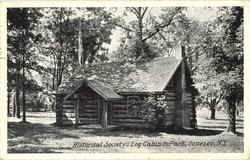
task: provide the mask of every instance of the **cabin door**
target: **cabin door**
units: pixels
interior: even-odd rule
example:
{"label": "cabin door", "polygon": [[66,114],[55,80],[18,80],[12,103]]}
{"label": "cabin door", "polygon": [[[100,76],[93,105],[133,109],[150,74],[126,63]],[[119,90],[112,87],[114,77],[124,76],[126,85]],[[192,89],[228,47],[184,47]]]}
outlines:
{"label": "cabin door", "polygon": [[99,109],[98,105],[97,100],[92,99],[88,98],[84,97],[86,98],[81,98],[80,102],[79,111],[79,118],[80,124],[99,124]]}

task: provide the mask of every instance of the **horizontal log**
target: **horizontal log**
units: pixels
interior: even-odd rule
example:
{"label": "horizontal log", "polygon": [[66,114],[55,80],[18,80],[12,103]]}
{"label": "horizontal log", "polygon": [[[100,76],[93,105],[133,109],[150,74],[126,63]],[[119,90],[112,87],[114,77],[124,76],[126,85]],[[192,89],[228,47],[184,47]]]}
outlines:
{"label": "horizontal log", "polygon": [[187,111],[193,111],[195,109],[192,107],[185,106],[184,110]]}
{"label": "horizontal log", "polygon": [[176,105],[167,105],[167,108],[165,109],[170,110],[175,110],[176,109]]}
{"label": "horizontal log", "polygon": [[168,90],[165,92],[166,94],[171,93],[176,93],[176,90]]}
{"label": "horizontal log", "polygon": [[167,104],[170,105],[175,106],[176,104],[176,100],[167,100]]}
{"label": "horizontal log", "polygon": [[149,124],[145,123],[129,123],[115,122],[110,122],[111,125],[124,126],[133,127],[138,128],[145,127],[149,127]]}
{"label": "horizontal log", "polygon": [[193,104],[195,102],[192,100],[185,100],[185,103]]}
{"label": "horizontal log", "polygon": [[165,111],[165,116],[170,116],[175,114],[175,112],[173,111],[170,112],[170,111],[166,112]]}
{"label": "horizontal log", "polygon": [[193,109],[195,107],[193,105],[187,104],[183,107],[187,109]]}
{"label": "horizontal log", "polygon": [[80,112],[80,114],[85,113],[91,114],[92,113],[97,113],[97,110],[88,110],[84,109],[86,110],[80,110],[79,114]]}
{"label": "horizontal log", "polygon": [[79,115],[80,118],[85,118],[98,119],[98,116],[96,115]]}
{"label": "horizontal log", "polygon": [[79,96],[80,99],[96,99],[95,95],[94,94],[90,94],[86,95],[85,93],[85,95],[81,94]]}
{"label": "horizontal log", "polygon": [[172,99],[168,100],[170,99],[166,99],[167,103],[173,103],[175,106],[176,100],[177,99]]}
{"label": "horizontal log", "polygon": [[169,101],[176,101],[176,97],[166,97],[166,100]]}
{"label": "horizontal log", "polygon": [[175,115],[175,111],[167,111],[166,113],[165,111],[165,116],[171,116]]}
{"label": "horizontal log", "polygon": [[191,110],[185,110],[184,112],[185,114],[189,114],[189,115],[193,114],[193,111]]}
{"label": "horizontal log", "polygon": [[120,110],[112,109],[112,113],[128,113],[128,111],[126,110]]}
{"label": "horizontal log", "polygon": [[169,92],[165,93],[165,95],[174,96],[176,96],[176,92]]}
{"label": "horizontal log", "polygon": [[87,106],[85,103],[84,108],[97,108],[99,106],[97,105],[92,105],[88,104]]}
{"label": "horizontal log", "polygon": [[66,113],[74,113],[74,109],[63,109],[63,112]]}
{"label": "horizontal log", "polygon": [[189,116],[193,115],[193,112],[191,111],[185,111],[184,113],[185,115],[189,115]]}
{"label": "horizontal log", "polygon": [[64,103],[62,104],[69,105],[67,104],[72,105],[74,104],[74,101],[72,100],[67,100],[62,102]]}
{"label": "horizontal log", "polygon": [[115,110],[123,110],[127,109],[127,105],[112,105],[112,109]]}
{"label": "horizontal log", "polygon": [[63,108],[67,109],[74,108],[74,104],[63,104]]}
{"label": "horizontal log", "polygon": [[168,119],[169,118],[170,119],[175,117],[175,114],[167,114],[164,116]]}
{"label": "horizontal log", "polygon": [[85,104],[88,105],[97,105],[98,103],[98,101],[96,100],[85,100]]}
{"label": "horizontal log", "polygon": [[169,107],[165,110],[166,114],[168,112],[175,112],[176,108],[174,107]]}
{"label": "horizontal log", "polygon": [[168,92],[164,95],[171,97],[175,97],[176,95],[176,93],[175,92],[169,93],[171,92]]}
{"label": "horizontal log", "polygon": [[185,97],[184,100],[187,101],[192,101],[193,99],[189,97]]}
{"label": "horizontal log", "polygon": [[99,111],[96,109],[88,109],[90,108],[86,109],[87,108],[83,109],[80,109],[79,112],[84,113],[94,113]]}
{"label": "horizontal log", "polygon": [[171,106],[175,106],[176,102],[174,101],[167,101],[167,105]]}
{"label": "horizontal log", "polygon": [[116,101],[112,101],[112,102],[115,106],[116,104],[119,105],[127,104],[127,101],[125,97],[124,99]]}
{"label": "horizontal log", "polygon": [[115,104],[111,105],[114,106],[111,108],[127,108],[127,104],[121,105]]}
{"label": "horizontal log", "polygon": [[121,104],[121,107],[127,106],[128,105],[127,101],[126,103],[112,103],[112,106],[118,106],[118,108]]}
{"label": "horizontal log", "polygon": [[125,114],[112,114],[112,118],[115,119],[142,119],[139,117],[132,117],[131,115]]}
{"label": "horizontal log", "polygon": [[79,123],[80,125],[83,124],[81,125],[86,124],[97,124],[101,123],[97,120],[95,121],[80,121]]}
{"label": "horizontal log", "polygon": [[82,121],[97,121],[99,119],[95,118],[87,118],[83,117],[85,118],[79,117],[79,120]]}
{"label": "horizontal log", "polygon": [[142,123],[146,122],[142,119],[112,119],[112,122],[116,122],[119,123],[117,122],[128,123]]}
{"label": "horizontal log", "polygon": [[79,112],[79,116],[85,116],[83,115],[90,116],[97,116],[99,114],[96,112]]}

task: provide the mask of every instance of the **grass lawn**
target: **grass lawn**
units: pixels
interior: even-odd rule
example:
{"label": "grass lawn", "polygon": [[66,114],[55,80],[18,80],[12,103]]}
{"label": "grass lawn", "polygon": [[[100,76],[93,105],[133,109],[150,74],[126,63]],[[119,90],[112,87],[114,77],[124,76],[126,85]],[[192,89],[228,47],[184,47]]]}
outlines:
{"label": "grass lawn", "polygon": [[163,152],[168,153],[175,152],[180,153],[189,152],[243,152],[243,113],[237,119],[237,134],[235,135],[228,134],[223,132],[227,123],[225,114],[222,112],[217,112],[216,120],[208,120],[209,112],[205,109],[197,111],[198,128],[196,130],[188,131],[169,131],[155,132],[145,129],[140,129],[120,127],[113,127],[106,130],[102,129],[100,125],[88,125],[82,126],[77,129],[70,127],[59,128],[52,125],[55,121],[55,113],[37,112],[27,112],[27,119],[28,123],[23,123],[19,120],[14,118],[8,118],[8,153],[53,153],[60,152],[64,153],[81,152],[109,152],[113,153],[138,152]]}

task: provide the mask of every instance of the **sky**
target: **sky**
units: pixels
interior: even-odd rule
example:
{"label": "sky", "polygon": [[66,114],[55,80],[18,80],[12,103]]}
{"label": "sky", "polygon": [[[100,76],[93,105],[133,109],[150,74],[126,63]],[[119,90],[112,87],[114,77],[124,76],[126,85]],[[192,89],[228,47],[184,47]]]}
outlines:
{"label": "sky", "polygon": [[[211,20],[216,17],[216,13],[217,9],[215,8],[196,7],[188,7],[186,13],[188,17],[192,18],[201,22],[207,21]],[[118,48],[120,43],[120,39],[123,35],[123,33],[121,29],[118,28],[114,30],[112,35],[111,38],[111,43],[109,47],[109,53],[113,53],[111,52],[114,51]],[[156,16],[161,14],[159,7],[154,7],[149,10],[149,13],[150,11],[152,15],[156,15]],[[117,14],[121,15],[122,13],[121,11],[117,11],[116,15]],[[127,18],[128,20],[133,18],[135,17],[128,16]]]}

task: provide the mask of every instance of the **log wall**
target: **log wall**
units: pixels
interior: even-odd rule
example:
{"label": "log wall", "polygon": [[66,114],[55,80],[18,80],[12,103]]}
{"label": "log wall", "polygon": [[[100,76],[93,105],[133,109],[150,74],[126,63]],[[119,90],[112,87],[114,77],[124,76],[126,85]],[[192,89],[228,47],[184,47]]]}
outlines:
{"label": "log wall", "polygon": [[[79,98],[79,106],[78,115],[79,113],[78,123],[79,125],[86,124],[96,124],[100,123],[100,110],[98,110],[98,101],[99,95],[98,95],[90,89],[88,88],[83,88],[77,93],[75,94],[78,94],[77,98]],[[65,125],[72,125],[76,123],[76,113],[75,106],[77,106],[77,100],[75,96],[75,99],[73,94],[68,100],[63,101],[62,106],[62,124]]]}
{"label": "log wall", "polygon": [[188,92],[185,94],[184,101],[185,99],[184,108],[184,127],[188,127],[195,128],[194,124],[196,120],[196,113],[194,105],[194,95],[193,97],[192,93]]}
{"label": "log wall", "polygon": [[111,111],[110,124],[115,125],[140,125],[144,123],[144,120],[143,120],[137,116],[132,116],[128,114],[128,107],[127,100],[125,99],[118,101],[113,101],[111,107]]}
{"label": "log wall", "polygon": [[[144,120],[138,116],[133,116],[129,115],[128,110],[129,105],[127,102],[126,97],[124,100],[118,101],[113,101],[111,107],[111,117],[110,124],[117,125],[132,125],[137,126],[146,125]],[[168,108],[166,112],[166,118],[163,123],[164,123],[164,126],[168,126],[173,125],[175,121],[175,117],[176,91],[174,90],[167,90],[165,95],[168,102]],[[140,97],[143,98],[143,96]]]}
{"label": "log wall", "polygon": [[176,108],[176,91],[174,90],[170,90],[170,89],[166,91],[166,99],[168,104],[168,108],[166,114],[166,118],[164,122],[165,126],[171,126],[175,124],[175,120]]}
{"label": "log wall", "polygon": [[[83,92],[79,94],[79,114],[78,123],[79,125],[84,124],[102,124],[103,118],[102,116],[104,100],[100,96],[96,94],[85,94]],[[139,116],[129,114],[128,109],[129,105],[126,97],[122,100],[108,102],[107,105],[108,112],[107,117],[108,121],[108,125],[126,125],[139,126],[146,125],[145,121]],[[176,119],[176,104],[177,98],[176,91],[172,89],[168,89],[165,94],[165,97],[168,103],[168,108],[166,112],[166,117],[163,123],[165,127],[171,126],[175,125]],[[62,125],[74,125],[76,121],[75,117],[76,113],[74,107],[78,101],[72,96],[67,100],[62,102],[62,107],[60,111],[62,114]],[[184,119],[184,123],[185,127],[192,127],[193,122],[195,119],[194,99],[191,93],[187,93],[185,97],[185,105],[183,113]],[[144,97],[145,96],[140,96],[140,98]]]}

